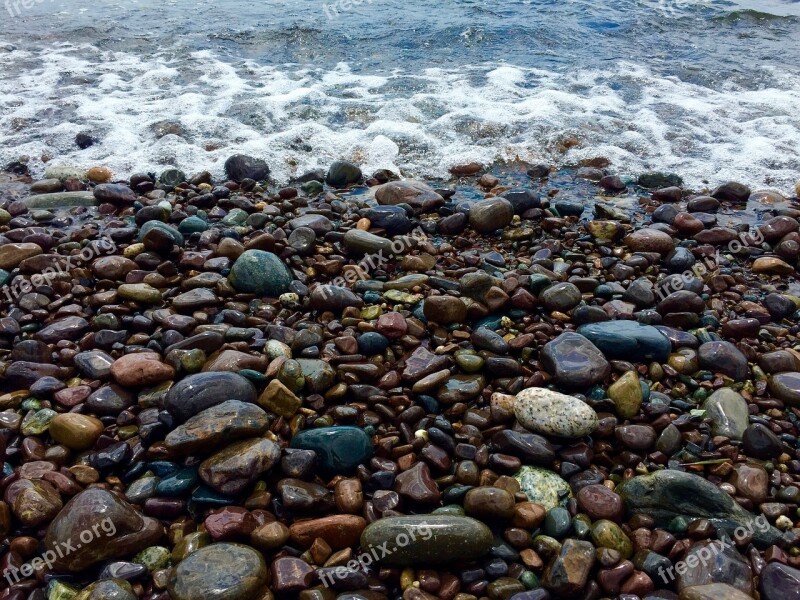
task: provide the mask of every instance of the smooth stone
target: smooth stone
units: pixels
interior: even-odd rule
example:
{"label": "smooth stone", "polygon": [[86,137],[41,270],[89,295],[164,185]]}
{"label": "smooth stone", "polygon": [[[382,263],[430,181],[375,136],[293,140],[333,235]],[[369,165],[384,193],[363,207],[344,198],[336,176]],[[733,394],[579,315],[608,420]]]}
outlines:
{"label": "smooth stone", "polygon": [[54,343],[65,340],[75,341],[81,337],[90,329],[90,325],[84,318],[76,316],[71,316],[59,320],[49,324],[36,333],[36,338],[42,342],[47,344]]}
{"label": "smooth stone", "polygon": [[763,460],[769,460],[778,457],[783,451],[783,445],[778,437],[767,427],[759,422],[746,427],[742,437],[742,446],[747,456]]}
{"label": "smooth stone", "polygon": [[266,387],[264,391],[258,398],[258,404],[268,410],[280,416],[287,418],[294,416],[302,405],[302,399],[298,398],[293,392],[277,379],[273,379]]}
{"label": "smooth stone", "polygon": [[76,367],[87,377],[91,379],[106,379],[111,376],[114,359],[109,355],[102,351],[96,350],[94,351],[82,352],[76,355],[73,359]]}
{"label": "smooth stone", "polygon": [[156,220],[147,221],[140,229],[138,239],[139,242],[144,242],[148,239],[156,239],[156,235],[160,243],[166,241],[167,250],[171,249],[171,245],[182,247],[185,241],[183,235],[176,229],[163,222]]}
{"label": "smooth stone", "polygon": [[618,552],[625,559],[629,559],[633,552],[633,545],[630,539],[623,531],[619,525],[610,520],[602,519],[597,521],[592,525],[591,532],[592,540],[595,546],[602,548],[609,548]]}
{"label": "smooth stone", "polygon": [[112,375],[118,384],[125,386],[137,387],[150,386],[174,379],[176,370],[171,366],[162,362],[159,354],[148,352],[141,352],[122,356],[115,361],[111,368]]}
{"label": "smooth stone", "polygon": [[340,188],[351,184],[360,182],[362,178],[362,173],[360,168],[354,164],[346,161],[335,161],[330,165],[326,178],[326,182],[329,186]]}
{"label": "smooth stone", "polygon": [[[361,548],[378,548],[387,543],[395,549],[392,553],[382,557],[381,562],[392,565],[403,566],[424,565],[446,565],[471,561],[485,555],[492,547],[493,537],[489,528],[478,520],[464,516],[427,514],[415,516],[384,517],[366,527],[361,537]],[[399,543],[400,536],[404,536],[410,541],[401,547]]]}
{"label": "smooth stone", "polygon": [[232,267],[228,278],[230,283],[238,292],[276,298],[285,293],[290,291],[290,286],[294,278],[282,260],[273,253],[261,250],[247,250],[238,257]]}
{"label": "smooth stone", "polygon": [[211,488],[225,495],[235,496],[241,493],[262,475],[269,471],[280,458],[280,449],[276,443],[264,438],[256,438],[235,443],[216,453],[201,464],[198,472],[202,480]]}
{"label": "smooth stone", "polygon": [[116,280],[122,280],[129,272],[138,268],[138,266],[134,261],[122,256],[115,255],[100,257],[92,263],[92,271],[97,277],[102,278]]}
{"label": "smooth stone", "polygon": [[702,409],[706,411],[706,416],[712,420],[712,433],[715,435],[728,437],[735,440],[741,440],[743,435],[749,424],[749,415],[748,404],[740,394],[729,388],[721,388],[713,393],[702,405]]}
{"label": "smooth stone", "polygon": [[379,257],[388,257],[394,254],[392,243],[389,239],[380,236],[369,232],[357,229],[352,229],[344,233],[343,242],[348,251],[353,253],[358,256],[367,255],[376,255]]}
{"label": "smooth stone", "polygon": [[138,200],[138,195],[128,185],[109,183],[96,185],[93,190],[94,196],[98,202],[104,203],[123,204],[132,204]]}
{"label": "smooth stone", "polygon": [[576,398],[543,388],[529,388],[517,394],[514,400],[514,411],[517,419],[522,426],[531,431],[541,434],[572,438],[581,437],[591,434],[600,425],[596,412],[586,403]]}
{"label": "smooth stone", "polygon": [[229,400],[211,407],[190,418],[184,423],[169,433],[165,439],[165,446],[172,455],[180,456],[194,454],[204,450],[209,452],[224,442],[262,435],[269,428],[269,419],[264,410],[254,404],[237,400]]}
{"label": "smooth stone", "polygon": [[624,238],[624,242],[633,252],[655,252],[665,256],[674,250],[675,243],[672,237],[667,233],[650,228],[646,228],[635,231]]}
{"label": "smooth stone", "polygon": [[175,384],[169,391],[164,402],[164,408],[172,414],[179,422],[183,422],[202,411],[231,399],[249,403],[255,403],[257,398],[255,388],[252,383],[242,376],[236,373],[222,371],[201,373],[191,375]]}
{"label": "smooth stone", "polygon": [[511,202],[504,198],[499,197],[495,197],[479,201],[470,206],[469,215],[469,223],[473,229],[479,233],[488,233],[503,228],[511,223],[514,216],[514,208]]}
{"label": "smooth stone", "polygon": [[396,476],[394,490],[401,496],[415,503],[428,504],[437,504],[441,498],[441,493],[430,472],[430,470],[426,463],[418,462],[412,467]]}
{"label": "smooth stone", "polygon": [[795,568],[776,562],[772,562],[765,566],[760,574],[760,584],[759,588],[762,600],[800,600],[800,569]]}
{"label": "smooth stone", "polygon": [[629,419],[634,417],[638,413],[643,401],[643,393],[637,372],[633,371],[627,371],[615,382],[608,389],[608,396],[614,402],[617,414],[624,419]]}
{"label": "smooth stone", "polygon": [[325,361],[317,359],[307,359],[301,358],[296,361],[300,368],[304,381],[305,390],[311,393],[324,393],[332,386],[335,380],[336,373],[329,363]]}
{"label": "smooth stone", "polygon": [[410,232],[414,226],[414,221],[411,220],[404,209],[399,206],[378,206],[367,210],[364,215],[371,223],[373,227],[384,229],[390,235],[404,234]]}
{"label": "smooth stone", "polygon": [[438,324],[445,325],[464,322],[467,315],[467,305],[458,297],[446,295],[447,296],[430,296],[426,298],[423,304],[423,312],[427,320]]}
{"label": "smooth stone", "polygon": [[[752,596],[747,594],[732,586],[724,583],[713,583],[694,586],[683,589],[680,593],[679,600],[752,600]],[[647,598],[654,597],[652,595]],[[762,600],[769,600],[765,598]]]}
{"label": "smooth stone", "polygon": [[662,362],[666,361],[672,349],[669,339],[653,326],[642,325],[634,321],[625,320],[586,324],[579,327],[576,331],[588,339],[609,358],[642,362],[648,362],[653,361]]}
{"label": "smooth stone", "polygon": [[753,542],[760,547],[772,545],[782,540],[783,534],[773,527],[759,528],[755,523],[755,516],[735,502],[732,497],[715,485],[702,477],[690,473],[671,470],[662,470],[651,474],[634,477],[624,482],[616,488],[617,493],[622,497],[629,513],[648,515],[654,519],[658,527],[667,527],[674,518],[681,517],[689,521],[700,519],[707,519],[719,530],[724,531],[733,538],[735,529],[741,526],[753,528]]}
{"label": "smooth stone", "polygon": [[323,539],[334,551],[355,546],[359,543],[360,536],[367,525],[366,520],[362,517],[354,515],[337,514],[320,518],[295,522],[289,529],[289,533],[293,542],[304,548],[311,547],[316,539]]}
{"label": "smooth stone", "polygon": [[74,551],[63,555],[53,561],[55,568],[72,572],[79,572],[99,562],[130,556],[143,549],[158,543],[164,534],[164,529],[157,520],[142,516],[129,504],[110,491],[99,488],[88,488],[72,498],[51,523],[44,539],[44,548],[55,553],[56,547],[77,539],[79,533],[101,523],[100,534],[90,543],[76,547]]}
{"label": "smooth stone", "polygon": [[576,498],[579,509],[589,515],[592,520],[599,520],[603,519],[612,521],[616,523],[621,522],[624,515],[624,507],[622,499],[619,495],[605,486],[600,484],[593,484],[582,487],[577,493]]}
{"label": "smooth stone", "polygon": [[749,368],[747,359],[741,351],[732,343],[725,341],[712,341],[702,344],[698,349],[698,359],[701,368],[724,374],[739,382],[746,380],[749,375]]}
{"label": "smooth stone", "polygon": [[108,579],[95,582],[86,587],[76,596],[71,600],[138,600],[130,583],[122,579]]}
{"label": "smooth stone", "polygon": [[103,432],[105,427],[99,419],[90,416],[77,413],[65,413],[57,415],[50,423],[48,431],[55,441],[73,450],[86,450],[92,447]]}
{"label": "smooth stone", "polygon": [[445,203],[445,199],[431,187],[423,182],[407,180],[394,181],[378,186],[375,190],[375,198],[380,206],[407,204],[417,213],[427,212],[437,209]]}
{"label": "smooth stone", "polygon": [[291,448],[311,450],[317,454],[320,469],[327,475],[343,474],[348,475],[355,473],[358,466],[367,462],[372,455],[373,451],[371,440],[362,428],[346,426],[334,426],[301,431],[294,436],[291,442]]}
{"label": "smooth stone", "polygon": [[[753,575],[752,570],[746,559],[737,552],[735,548],[727,546],[720,547],[720,542],[702,541],[693,545],[688,551],[684,560],[689,564],[696,563],[698,567],[688,569],[683,573],[678,572],[677,587],[679,591],[692,587],[716,583],[727,584],[745,593],[751,597],[753,593]],[[707,557],[710,551],[711,559],[699,560]]]}
{"label": "smooth stone", "polygon": [[77,191],[73,192],[58,192],[48,193],[30,196],[24,200],[27,207],[32,210],[37,209],[50,209],[72,207],[87,207],[96,206],[100,203],[95,197],[94,193],[90,191]]}
{"label": "smooth stone", "polygon": [[350,306],[360,308],[364,306],[364,301],[351,290],[345,287],[330,285],[318,285],[311,290],[310,297],[311,307],[316,310],[321,311],[329,311],[340,313]]}
{"label": "smooth stone", "polygon": [[772,394],[790,406],[800,407],[800,372],[786,372],[773,375],[769,378],[769,389]]}
{"label": "smooth stone", "polygon": [[231,181],[240,182],[246,179],[251,179],[255,181],[261,181],[268,178],[270,171],[269,167],[266,162],[262,159],[242,154],[236,154],[228,158],[224,165],[226,175]]}
{"label": "smooth stone", "polygon": [[586,338],[578,333],[566,332],[546,344],[541,353],[541,359],[545,370],[553,376],[559,384],[572,388],[587,388],[606,379],[610,373],[610,366],[601,352]]}
{"label": "smooth stone", "polygon": [[554,472],[546,469],[525,465],[514,476],[519,483],[522,492],[527,496],[529,501],[542,505],[546,510],[563,504],[572,495],[570,485]]}
{"label": "smooth stone", "polygon": [[238,544],[218,543],[201,548],[190,554],[173,569],[166,588],[173,600],[198,600],[202,598],[208,600],[252,600],[265,590],[267,583],[267,569],[264,559],[260,553],[250,547]]}
{"label": "smooth stone", "polygon": [[144,304],[149,304],[156,305],[161,303],[163,298],[161,292],[157,289],[146,283],[136,283],[134,284],[122,284],[117,289],[117,293],[120,298]]}
{"label": "smooth stone", "polygon": [[59,493],[51,484],[46,481],[27,479],[18,479],[10,484],[6,489],[4,495],[4,500],[15,516],[24,527],[35,527],[47,522],[57,515],[63,506]]}
{"label": "smooth stone", "polygon": [[552,311],[568,312],[577,306],[582,300],[582,296],[580,290],[573,283],[563,282],[554,285],[544,290],[540,297],[545,307]]}

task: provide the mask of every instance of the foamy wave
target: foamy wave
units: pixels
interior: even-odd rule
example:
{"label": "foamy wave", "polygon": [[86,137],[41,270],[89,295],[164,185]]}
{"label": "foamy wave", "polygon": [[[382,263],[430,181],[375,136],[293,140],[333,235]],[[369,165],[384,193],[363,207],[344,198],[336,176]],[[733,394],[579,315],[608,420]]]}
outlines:
{"label": "foamy wave", "polygon": [[[0,163],[29,154],[35,173],[43,173],[42,155],[52,157],[52,163],[86,167],[104,163],[121,176],[173,166],[192,172],[206,169],[221,178],[224,159],[237,151],[266,158],[279,182],[342,157],[360,163],[367,173],[383,167],[417,177],[445,178],[449,167],[460,162],[520,159],[567,164],[598,155],[611,158],[615,171],[626,176],[653,169],[680,173],[693,188],[731,179],[791,191],[797,178],[800,153],[800,77],[795,73],[762,69],[760,89],[744,89],[727,81],[714,90],[672,77],[660,77],[641,65],[623,62],[606,70],[578,70],[562,73],[504,65],[478,66],[457,71],[438,68],[415,72],[361,73],[343,63],[330,70],[297,65],[269,66],[246,61],[228,62],[207,50],[184,55],[173,49],[149,57],[64,43],[40,54],[15,49],[0,42]],[[93,132],[101,141],[87,150],[78,150],[73,141],[78,132]],[[166,121],[178,123],[180,135],[155,136],[153,124]]]}

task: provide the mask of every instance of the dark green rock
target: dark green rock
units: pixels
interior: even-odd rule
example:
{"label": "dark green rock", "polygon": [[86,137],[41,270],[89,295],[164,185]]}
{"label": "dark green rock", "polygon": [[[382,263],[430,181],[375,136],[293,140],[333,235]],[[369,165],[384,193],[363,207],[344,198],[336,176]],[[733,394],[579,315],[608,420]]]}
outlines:
{"label": "dark green rock", "polygon": [[277,297],[289,291],[289,287],[293,280],[291,273],[281,259],[273,253],[260,250],[249,250],[241,254],[234,264],[228,277],[231,284],[238,292],[255,294],[259,296]]}
{"label": "dark green rock", "polygon": [[616,491],[623,499],[629,513],[651,515],[657,527],[667,527],[674,518],[679,517],[692,521],[696,519],[708,519],[720,531],[724,531],[733,538],[735,529],[742,526],[753,530],[753,539],[755,544],[761,547],[777,544],[783,537],[783,533],[771,526],[761,527],[756,521],[756,516],[738,505],[731,496],[712,483],[697,475],[673,470],[663,470],[647,475],[637,476],[621,484]]}
{"label": "dark green rock", "polygon": [[335,161],[330,167],[326,179],[327,184],[334,187],[343,187],[349,184],[360,182],[362,177],[362,173],[359,167],[347,161]]}
{"label": "dark green rock", "polygon": [[598,323],[592,323],[580,326],[576,331],[591,341],[607,358],[645,362],[655,361],[664,363],[668,358],[671,351],[671,344],[668,338],[653,326],[643,325],[633,321],[607,321]]}
{"label": "dark green rock", "polygon": [[139,234],[138,241],[143,241],[147,233],[152,230],[157,229],[161,231],[170,237],[175,245],[182,246],[184,245],[184,237],[178,230],[160,221],[153,220],[145,223],[141,228]]}
{"label": "dark green rock", "polygon": [[167,590],[173,600],[251,600],[266,590],[267,568],[261,553],[247,546],[237,544],[219,543],[201,548],[192,553],[177,565],[171,575],[167,585]]}
{"label": "dark green rock", "polygon": [[181,497],[196,485],[198,480],[197,469],[194,467],[185,467],[172,476],[166,477],[160,480],[156,486],[155,491],[157,496],[174,497]]}
{"label": "dark green rock", "polygon": [[471,561],[487,553],[492,546],[493,538],[491,531],[486,525],[470,517],[451,515],[419,515],[415,516],[387,517],[370,524],[361,535],[361,547],[365,552],[374,547],[378,556],[383,555],[378,548],[385,547],[393,551],[381,559],[384,563],[401,566],[439,564],[449,565]]}
{"label": "dark green rock", "polygon": [[369,436],[359,427],[335,426],[301,431],[292,438],[291,447],[300,449],[313,450],[317,455],[320,468],[327,474],[352,474],[360,464],[366,463],[372,455],[372,444]]}

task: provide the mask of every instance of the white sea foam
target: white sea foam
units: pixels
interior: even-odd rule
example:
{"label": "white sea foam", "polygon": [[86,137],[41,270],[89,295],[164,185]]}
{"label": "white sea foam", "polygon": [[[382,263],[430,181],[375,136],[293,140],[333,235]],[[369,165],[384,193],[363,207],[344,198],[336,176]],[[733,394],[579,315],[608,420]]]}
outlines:
{"label": "white sea foam", "polygon": [[[37,55],[0,43],[0,163],[29,154],[36,175],[43,173],[42,155],[52,157],[52,163],[84,167],[105,163],[121,176],[173,166],[192,172],[207,169],[221,177],[225,158],[238,151],[266,158],[279,182],[311,168],[323,168],[338,157],[355,160],[368,172],[384,167],[418,177],[446,177],[450,165],[470,161],[488,163],[503,158],[568,164],[601,154],[612,160],[614,171],[627,176],[654,169],[679,173],[693,188],[732,179],[789,191],[800,174],[800,75],[763,68],[760,89],[745,89],[727,81],[712,89],[671,77],[659,77],[647,68],[630,62],[599,70],[578,70],[562,73],[497,64],[457,70],[433,68],[418,72],[363,73],[342,62],[331,71],[296,65],[274,66],[245,61],[230,63],[205,50],[183,56],[172,50],[149,55],[105,51],[86,45],[59,44]],[[155,136],[153,124],[165,121],[179,123],[184,135]],[[93,132],[101,141],[87,150],[78,150],[73,141],[78,132]]]}

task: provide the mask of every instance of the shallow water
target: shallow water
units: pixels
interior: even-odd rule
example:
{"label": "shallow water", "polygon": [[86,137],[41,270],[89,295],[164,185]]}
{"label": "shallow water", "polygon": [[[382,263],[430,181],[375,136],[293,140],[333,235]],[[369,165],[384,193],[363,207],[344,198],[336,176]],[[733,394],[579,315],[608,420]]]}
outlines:
{"label": "shallow water", "polygon": [[[109,164],[120,176],[139,170],[158,171],[171,164],[190,172],[207,168],[219,176],[225,158],[236,151],[266,157],[278,181],[344,157],[371,169],[388,168],[418,177],[445,177],[451,164],[516,158],[567,165],[595,155],[611,158],[615,172],[628,176],[653,169],[677,172],[695,189],[730,179],[789,192],[800,173],[800,1],[616,0],[610,1],[478,0],[364,0],[354,9],[317,1],[99,2],[44,0],[27,9],[7,2],[0,25],[0,163],[30,154],[36,174],[43,172],[42,154],[53,158],[53,164]],[[79,131],[94,134],[101,142],[86,150],[78,150],[73,139]]]}

